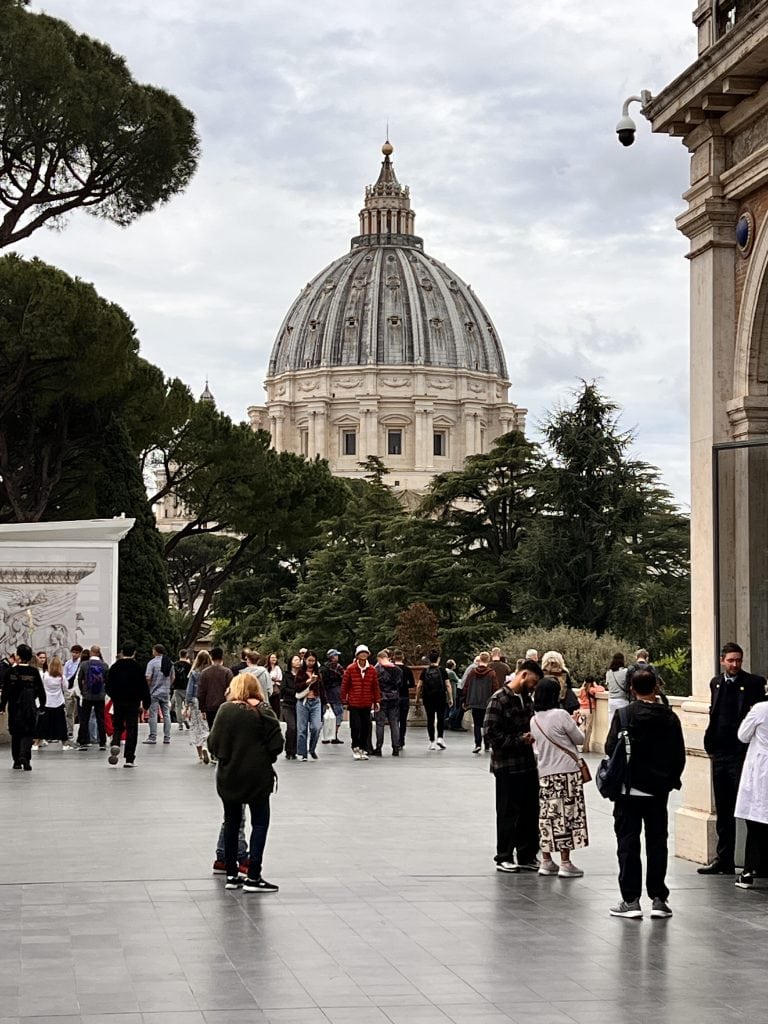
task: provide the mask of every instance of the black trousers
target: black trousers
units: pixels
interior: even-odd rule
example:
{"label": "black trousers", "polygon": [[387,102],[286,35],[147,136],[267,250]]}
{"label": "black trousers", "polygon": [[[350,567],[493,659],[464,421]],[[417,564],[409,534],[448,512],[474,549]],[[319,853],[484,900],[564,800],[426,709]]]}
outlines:
{"label": "black trousers", "polygon": [[735,840],[736,834],[734,813],[739,783],[745,755],[739,753],[731,754],[716,754],[712,757],[712,776],[716,815],[717,844],[716,857],[726,868],[733,869],[735,862]]}
{"label": "black trousers", "polygon": [[646,889],[649,897],[666,900],[669,894],[665,881],[668,858],[668,812],[667,808],[668,796],[626,796],[617,798],[614,803],[614,827],[616,836],[619,868],[619,885],[623,900],[629,902],[639,899],[642,891],[641,834],[644,828],[647,865],[646,878]]}
{"label": "black trousers", "polygon": [[768,824],[754,821],[746,820],[747,834],[745,848],[744,871],[760,877],[768,877]]}
{"label": "black trousers", "polygon": [[125,704],[115,702],[112,707],[113,729],[112,745],[120,745],[122,734],[124,730],[126,735],[124,750],[124,759],[126,763],[134,763],[138,734],[138,726],[139,704]]}
{"label": "black trousers", "polygon": [[428,735],[430,742],[434,742],[435,738],[435,723],[437,728],[437,737],[442,738],[444,734],[446,700],[444,696],[443,699],[425,698],[423,702],[426,716],[426,720]]}
{"label": "black trousers", "polygon": [[400,731],[399,729],[400,747],[404,747],[408,720],[408,716],[410,709],[410,699],[408,702],[402,701],[399,706],[399,713],[400,717],[399,721]]}
{"label": "black trousers", "polygon": [[282,717],[286,724],[285,744],[284,749],[285,755],[289,757],[295,757],[297,750],[297,729],[296,708],[295,704],[291,705],[285,703],[281,704]]}
{"label": "black trousers", "polygon": [[11,733],[11,748],[13,764],[31,764],[31,752],[33,741],[33,736],[23,734]]}
{"label": "black trousers", "polygon": [[349,707],[349,722],[350,726],[352,747],[368,752],[371,747],[371,707],[360,708]]}
{"label": "black trousers", "polygon": [[[482,727],[485,716],[485,708],[471,708],[474,733],[474,738],[475,746],[482,748],[483,744]],[[485,749],[488,749],[487,744]]]}
{"label": "black trousers", "polygon": [[98,730],[99,744],[103,748],[106,744],[106,733],[104,719],[105,700],[95,701],[83,699],[80,709],[77,743],[81,746],[86,746],[90,744],[89,723],[92,710],[95,716]]}
{"label": "black trousers", "polygon": [[512,772],[502,770],[495,773],[496,799],[497,848],[495,860],[497,864],[503,862],[531,863],[535,861],[539,846],[539,781],[537,771]]}

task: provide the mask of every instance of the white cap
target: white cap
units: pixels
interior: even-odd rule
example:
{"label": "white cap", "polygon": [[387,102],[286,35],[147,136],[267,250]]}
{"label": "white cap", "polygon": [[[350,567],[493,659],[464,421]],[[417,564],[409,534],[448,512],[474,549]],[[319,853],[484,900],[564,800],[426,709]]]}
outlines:
{"label": "white cap", "polygon": [[355,657],[356,656],[361,653],[371,654],[369,648],[365,644],[361,644],[356,647],[355,653]]}

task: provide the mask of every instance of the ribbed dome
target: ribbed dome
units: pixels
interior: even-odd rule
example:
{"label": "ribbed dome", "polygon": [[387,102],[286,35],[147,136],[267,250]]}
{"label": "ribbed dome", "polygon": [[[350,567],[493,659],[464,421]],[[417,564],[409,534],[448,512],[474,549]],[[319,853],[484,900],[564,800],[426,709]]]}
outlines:
{"label": "ribbed dome", "polygon": [[490,317],[470,288],[446,266],[424,254],[422,240],[412,234],[414,218],[407,188],[399,184],[390,161],[391,144],[385,143],[381,175],[376,184],[366,189],[365,206],[360,215],[361,234],[352,240],[351,252],[330,264],[309,283],[289,309],[274,344],[269,367],[269,377],[306,369],[379,365],[411,365],[487,372],[506,380],[507,370],[503,352]]}

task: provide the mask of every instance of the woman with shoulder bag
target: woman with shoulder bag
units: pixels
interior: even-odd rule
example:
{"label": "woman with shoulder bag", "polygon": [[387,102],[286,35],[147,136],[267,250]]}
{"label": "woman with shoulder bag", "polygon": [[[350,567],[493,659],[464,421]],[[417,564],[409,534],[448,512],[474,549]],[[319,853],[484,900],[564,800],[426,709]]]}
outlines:
{"label": "woman with shoulder bag", "polygon": [[[583,781],[589,778],[589,770],[578,754],[578,744],[583,743],[584,736],[568,713],[560,707],[560,682],[545,676],[537,685],[534,694],[534,714],[530,730],[533,737],[539,777],[540,795],[539,828],[542,862],[538,873],[542,875],[557,875],[564,878],[582,877],[584,872],[570,860],[571,850],[588,846],[588,832],[583,787]],[[554,851],[559,852],[561,860],[559,868],[552,856]]]}
{"label": "woman with shoulder bag", "polygon": [[[258,677],[244,672],[230,682],[226,703],[220,707],[208,738],[208,749],[218,760],[216,786],[224,808],[224,858],[226,866],[226,889],[236,889],[242,886],[244,892],[272,893],[278,891],[278,886],[268,882],[262,876],[262,863],[270,818],[270,796],[274,789],[276,777],[273,764],[284,747],[280,725],[266,701]],[[251,830],[248,874],[245,879],[238,871],[238,836],[244,805],[248,805],[251,821]]]}
{"label": "woman with shoulder bag", "polygon": [[614,714],[618,709],[629,705],[629,692],[627,680],[627,669],[625,665],[625,655],[621,652],[616,652],[612,658],[605,675],[605,681],[608,692],[609,718],[609,728]]}

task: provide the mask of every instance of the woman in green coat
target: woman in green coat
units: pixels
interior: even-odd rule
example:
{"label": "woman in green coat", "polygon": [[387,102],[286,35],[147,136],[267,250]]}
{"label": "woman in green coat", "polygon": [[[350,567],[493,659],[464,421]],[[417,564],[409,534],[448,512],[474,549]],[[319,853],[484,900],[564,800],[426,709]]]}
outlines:
{"label": "woman in green coat", "polygon": [[[279,724],[265,697],[258,678],[245,672],[231,681],[227,694],[227,702],[220,707],[208,738],[208,750],[217,760],[217,790],[224,806],[224,849],[227,875],[225,889],[235,889],[241,886],[245,892],[269,893],[278,891],[278,886],[268,882],[260,875],[270,818],[269,798],[274,789],[275,774],[272,766],[283,748],[283,739]],[[244,878],[238,871],[238,834],[244,805],[248,805],[251,821],[251,833],[248,877]]]}

